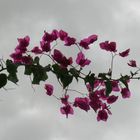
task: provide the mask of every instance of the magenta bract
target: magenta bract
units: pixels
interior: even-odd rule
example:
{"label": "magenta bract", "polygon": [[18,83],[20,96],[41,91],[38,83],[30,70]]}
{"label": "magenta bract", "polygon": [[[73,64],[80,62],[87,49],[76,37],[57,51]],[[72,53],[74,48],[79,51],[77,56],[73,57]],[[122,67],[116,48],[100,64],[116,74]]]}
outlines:
{"label": "magenta bract", "polygon": [[82,48],[87,49],[89,49],[88,39],[84,39],[82,40],[81,40],[79,44]]}
{"label": "magenta bract", "polygon": [[14,61],[14,63],[18,63],[22,62],[22,53],[20,51],[16,51],[16,52],[11,54],[10,56]]}
{"label": "magenta bract", "polygon": [[98,121],[102,120],[103,121],[107,121],[108,117],[107,111],[104,109],[103,110],[99,110],[98,112],[97,119]]}
{"label": "magenta bract", "polygon": [[119,85],[119,81],[115,80],[113,80],[112,82],[111,80],[112,87],[112,91],[119,92],[120,90]]}
{"label": "magenta bract", "polygon": [[45,84],[45,87],[44,87],[46,91],[46,94],[50,96],[53,94],[53,90],[54,90],[53,86],[50,84]]}
{"label": "magenta bract", "polygon": [[42,41],[47,42],[51,42],[55,40],[57,40],[59,35],[58,36],[58,31],[57,30],[53,30],[52,33],[47,33],[49,32],[44,31],[44,34],[42,38]]}
{"label": "magenta bract", "polygon": [[89,103],[89,99],[85,97],[86,98],[77,97],[76,99],[75,97],[74,105],[75,107],[79,107],[81,109],[86,111],[90,110]]}
{"label": "magenta bract", "polygon": [[134,60],[130,60],[128,64],[127,62],[127,64],[132,67],[137,67],[136,61]]}
{"label": "magenta bract", "polygon": [[32,61],[32,57],[30,56],[23,56],[22,58],[22,62],[21,60],[22,64],[31,65],[33,60]]}
{"label": "magenta bract", "polygon": [[65,42],[65,46],[70,46],[75,44],[76,43],[76,39],[72,37],[68,37],[70,36],[66,37],[64,40]]}
{"label": "magenta bract", "polygon": [[112,42],[106,41],[101,43],[100,44],[100,48],[107,51],[113,52],[117,52],[116,47],[116,42]]}
{"label": "magenta bract", "polygon": [[61,102],[66,105],[68,104],[68,101],[69,95],[65,95],[65,96],[61,98]]}
{"label": "magenta bract", "polygon": [[50,42],[48,42],[40,41],[40,44],[42,51],[48,52],[52,49],[51,48]]}
{"label": "magenta bract", "polygon": [[60,111],[61,113],[66,115],[66,117],[67,119],[69,114],[73,115],[74,113],[74,111],[72,107],[68,104],[60,108]]}
{"label": "magenta bract", "polygon": [[25,53],[27,50],[27,48],[29,44],[30,40],[29,36],[25,36],[24,38],[18,38],[18,41],[19,43],[15,49],[16,52],[19,51],[22,53]]}
{"label": "magenta bract", "polygon": [[98,91],[97,91],[93,93],[89,93],[90,102],[89,103],[90,107],[96,112],[97,110],[101,108],[102,102],[100,99],[99,94],[98,96]]}
{"label": "magenta bract", "polygon": [[130,98],[131,94],[128,88],[122,88],[121,91],[122,97],[125,98]]}
{"label": "magenta bract", "polygon": [[98,35],[92,35],[87,38],[81,40],[79,44],[82,48],[87,49],[89,49],[89,45],[96,41],[98,37],[96,36]]}
{"label": "magenta bract", "polygon": [[58,30],[54,29],[51,34],[52,38],[53,41],[58,39],[59,35],[59,34]]}
{"label": "magenta bract", "polygon": [[107,100],[106,91],[106,89],[104,88],[101,89],[96,91],[96,92],[100,98],[100,99],[105,100]]}
{"label": "magenta bract", "polygon": [[124,51],[119,53],[120,56],[123,57],[127,57],[129,55],[130,49],[128,49]]}
{"label": "magenta bract", "polygon": [[112,104],[112,103],[116,102],[116,101],[118,98],[118,96],[112,95],[107,98],[107,102],[108,104]]}
{"label": "magenta bract", "polygon": [[88,59],[85,59],[85,57],[83,53],[81,52],[79,52],[77,56],[76,63],[78,64],[82,67],[86,66],[84,65],[88,65],[92,62]]}
{"label": "magenta bract", "polygon": [[95,42],[98,38],[98,36],[96,35],[92,35],[88,37],[88,44],[91,44]]}
{"label": "magenta bract", "polygon": [[41,54],[42,52],[42,50],[37,46],[36,46],[30,51],[33,52],[35,54]]}
{"label": "magenta bract", "polygon": [[25,38],[18,38],[19,46],[23,47],[27,47],[28,46],[30,41],[30,37],[28,36],[23,37]]}
{"label": "magenta bract", "polygon": [[54,52],[54,54],[52,56],[54,60],[60,64],[61,64],[62,67],[67,67],[67,66],[72,64],[73,62],[72,57],[70,57],[67,59],[59,50],[55,49]]}
{"label": "magenta bract", "polygon": [[59,36],[62,41],[66,40],[65,39],[68,35],[69,34],[62,30],[59,31]]}

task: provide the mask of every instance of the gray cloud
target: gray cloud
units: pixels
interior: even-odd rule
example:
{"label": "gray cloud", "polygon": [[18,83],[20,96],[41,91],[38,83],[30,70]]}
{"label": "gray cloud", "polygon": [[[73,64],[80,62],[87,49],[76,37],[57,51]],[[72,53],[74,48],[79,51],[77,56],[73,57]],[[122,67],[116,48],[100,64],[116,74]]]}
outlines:
{"label": "gray cloud", "polygon": [[[92,0],[83,1],[77,0],[63,0],[59,1],[53,0],[43,0],[39,1],[27,0],[22,1],[18,0],[6,1],[8,0],[0,0],[0,17],[1,21],[0,26],[0,40],[1,44],[0,51],[0,55],[7,58],[17,44],[16,37],[21,37],[29,34],[31,38],[31,46],[38,44],[44,29],[51,30],[55,28],[59,29],[63,29],[67,31],[72,35],[80,39],[94,33],[99,35],[99,41],[90,47],[92,51],[87,51],[87,57],[93,60],[92,66],[87,68],[91,69],[96,72],[103,71],[107,71],[109,66],[110,56],[106,53],[98,49],[98,44],[100,41],[111,40],[116,41],[118,45],[118,50],[121,51],[128,48],[132,49],[130,57],[138,59],[139,57],[139,38],[140,34],[139,27],[140,19],[139,21],[140,12],[139,8],[140,4],[138,0],[121,0],[115,1],[109,0],[105,1],[99,0],[98,1]],[[76,109],[74,116],[70,116],[69,119],[65,119],[65,116],[62,116],[59,111],[60,103],[56,101],[56,100],[45,95],[43,88],[43,82],[40,87],[36,87],[36,93],[34,93],[29,82],[29,78],[23,78],[23,70],[20,70],[19,76],[21,80],[18,87],[10,83],[7,87],[16,87],[16,89],[8,91],[1,90],[0,112],[0,139],[5,140],[46,140],[76,140],[78,139],[83,140],[87,139],[92,140],[92,139],[109,140],[113,139],[116,140],[126,140],[137,139],[140,137],[139,130],[140,119],[139,104],[140,95],[139,94],[139,81],[131,82],[132,97],[128,100],[124,100],[122,99],[112,106],[112,112],[113,114],[109,119],[107,123],[96,121],[96,114],[91,111],[86,113]],[[114,75],[116,75],[120,72],[124,73],[128,72],[128,66],[124,65],[129,59],[124,60],[118,57],[115,62],[116,65]],[[48,82],[54,83],[55,87],[55,94],[61,94],[61,89],[55,81],[52,75]],[[73,88],[85,91],[84,86],[79,85],[77,86],[74,82]],[[64,50],[68,55],[70,51]],[[138,62],[140,64],[139,59]]]}

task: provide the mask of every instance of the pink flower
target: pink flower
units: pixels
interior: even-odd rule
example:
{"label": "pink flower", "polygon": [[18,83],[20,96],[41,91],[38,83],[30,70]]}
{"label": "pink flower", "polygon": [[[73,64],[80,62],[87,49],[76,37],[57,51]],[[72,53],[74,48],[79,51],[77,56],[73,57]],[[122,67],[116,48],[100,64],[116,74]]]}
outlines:
{"label": "pink flower", "polygon": [[22,47],[18,45],[15,49],[15,51],[20,51],[21,54],[22,52],[22,54],[26,52],[27,51],[27,47],[22,46]]}
{"label": "pink flower", "polygon": [[55,49],[54,50],[54,54],[52,56],[54,60],[60,64],[61,64],[62,67],[67,67],[67,66],[72,64],[73,63],[72,58],[73,57],[71,57],[67,59],[59,50]]}
{"label": "pink flower", "polygon": [[85,49],[89,49],[89,40],[88,39],[84,39],[80,41],[79,45]]}
{"label": "pink flower", "polygon": [[66,105],[68,104],[68,101],[69,95],[65,95],[65,96],[61,98],[61,102]]}
{"label": "pink flower", "polygon": [[45,87],[44,87],[46,91],[46,94],[50,96],[53,94],[53,90],[54,90],[53,86],[50,84],[45,84]]}
{"label": "pink flower", "polygon": [[77,56],[76,63],[80,65],[82,67],[86,66],[84,65],[89,65],[91,61],[89,59],[85,59],[85,57],[83,53],[81,52],[79,52]]}
{"label": "pink flower", "polygon": [[79,107],[81,109],[86,111],[90,110],[89,103],[89,99],[85,97],[86,98],[77,97],[76,99],[75,97],[74,105],[75,107]]}
{"label": "pink flower", "polygon": [[116,91],[116,92],[120,91],[119,84],[118,86],[119,82],[120,81],[113,80],[112,82],[111,80],[112,87],[112,91]]}
{"label": "pink flower", "polygon": [[57,40],[58,36],[58,31],[57,30],[53,30],[52,33],[47,33],[49,32],[44,31],[44,34],[42,38],[42,41],[47,42],[51,42],[55,40]]}
{"label": "pink flower", "polygon": [[66,115],[66,118],[68,118],[68,115],[71,114],[71,115],[74,114],[74,111],[72,107],[68,104],[60,108],[60,111],[61,113]]}
{"label": "pink flower", "polygon": [[27,48],[29,44],[30,40],[29,36],[25,36],[24,38],[18,38],[19,45],[18,43],[18,45],[15,49],[15,51],[20,51],[21,53],[25,53],[27,50]]}
{"label": "pink flower", "polygon": [[108,117],[107,111],[104,109],[98,111],[97,120],[98,121],[102,120],[103,121],[107,121]]}
{"label": "pink flower", "polygon": [[128,49],[124,51],[118,54],[122,57],[127,57],[129,55],[130,49]]}
{"label": "pink flower", "polygon": [[32,57],[30,56],[23,56],[21,61],[23,65],[24,64],[31,65],[33,60],[32,61]]}
{"label": "pink flower", "polygon": [[113,115],[112,114],[108,107],[110,106],[106,106],[108,105],[106,103],[102,103],[102,110],[106,110],[109,115]]}
{"label": "pink flower", "polygon": [[107,98],[107,103],[110,104],[114,103],[118,98],[118,96],[112,95]]}
{"label": "pink flower", "polygon": [[54,50],[54,54],[52,56],[55,61],[59,63],[61,63],[62,59],[63,59],[63,55],[59,50],[55,49]]}
{"label": "pink flower", "polygon": [[44,34],[42,38],[42,41],[47,42],[52,42],[53,40],[51,34],[47,33],[49,32],[44,31]]}
{"label": "pink flower", "polygon": [[122,88],[121,91],[122,97],[125,98],[130,98],[131,94],[128,88]]}
{"label": "pink flower", "polygon": [[22,46],[27,47],[28,46],[30,41],[30,37],[28,36],[23,37],[25,38],[18,38],[19,46],[21,46],[24,47]]}
{"label": "pink flower", "polygon": [[134,60],[130,60],[128,64],[127,62],[127,64],[132,67],[137,67],[136,61]]}
{"label": "pink flower", "polygon": [[97,112],[97,110],[101,108],[101,101],[100,100],[96,100],[96,102],[92,101],[89,102],[90,107],[96,112]]}
{"label": "pink flower", "polygon": [[93,93],[89,93],[89,96],[90,100],[89,104],[91,107],[95,112],[99,109],[101,108],[102,102],[100,99],[99,94],[98,96],[98,91],[97,91]]}
{"label": "pink flower", "polygon": [[59,31],[59,36],[62,41],[66,40],[65,39],[68,35],[69,34],[62,30]]}
{"label": "pink flower", "polygon": [[55,29],[54,29],[51,34],[53,40],[57,40],[59,36],[59,32]]}
{"label": "pink flower", "polygon": [[35,54],[41,54],[42,52],[42,50],[37,46],[35,47],[30,51],[33,52]]}
{"label": "pink flower", "polygon": [[87,38],[81,40],[79,44],[79,45],[85,49],[89,49],[89,45],[96,41],[98,37],[96,36],[98,35],[92,35]]}
{"label": "pink flower", "polygon": [[99,80],[95,80],[94,83],[94,88],[97,88],[101,83],[101,81]]}
{"label": "pink flower", "polygon": [[21,63],[22,61],[22,53],[21,52],[17,50],[16,52],[11,54],[10,57],[13,58],[15,64],[16,63]]}
{"label": "pink flower", "polygon": [[65,41],[65,45],[68,46],[74,45],[76,41],[76,39],[72,37],[67,37],[63,40]]}
{"label": "pink flower", "polygon": [[92,35],[88,37],[88,43],[91,44],[95,42],[98,38],[98,36],[96,35]]}
{"label": "pink flower", "polygon": [[89,83],[85,85],[87,86],[86,87],[89,93],[93,92],[92,91],[92,89]]}
{"label": "pink flower", "polygon": [[112,42],[107,41],[100,43],[100,48],[104,50],[112,52],[116,52],[117,51],[116,48],[116,42]]}
{"label": "pink flower", "polygon": [[106,92],[104,91],[106,91],[105,88],[103,88],[101,89],[96,91],[100,98],[100,99],[105,100],[107,100]]}
{"label": "pink flower", "polygon": [[72,57],[70,57],[67,59],[64,55],[61,62],[62,63],[60,63],[62,67],[67,67],[67,66],[72,64],[73,62]]}
{"label": "pink flower", "polygon": [[40,41],[40,45],[42,49],[42,51],[49,52],[51,49],[50,42],[48,42]]}

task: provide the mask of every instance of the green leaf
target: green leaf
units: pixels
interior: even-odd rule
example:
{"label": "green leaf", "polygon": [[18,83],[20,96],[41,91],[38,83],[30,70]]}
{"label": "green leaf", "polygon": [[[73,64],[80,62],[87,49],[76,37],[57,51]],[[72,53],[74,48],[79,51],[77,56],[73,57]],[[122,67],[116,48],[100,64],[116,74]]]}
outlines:
{"label": "green leaf", "polygon": [[32,69],[33,65],[25,65],[25,69],[24,74],[27,75],[31,75],[32,73]]}
{"label": "green leaf", "polygon": [[17,73],[18,64],[14,64],[11,60],[7,60],[6,62],[7,72],[9,73],[13,73],[11,74]]}
{"label": "green leaf", "polygon": [[32,84],[40,84],[40,81],[44,81],[48,79],[47,73],[46,73],[48,69],[47,68],[40,65],[25,65],[25,69],[24,73],[25,75],[29,75],[33,74],[33,77]]}
{"label": "green leaf", "polygon": [[8,80],[16,84],[18,81],[18,79],[16,73],[12,74],[9,74],[7,78],[8,78]]}
{"label": "green leaf", "polygon": [[106,96],[109,96],[112,91],[112,84],[110,80],[108,80],[105,82],[106,90]]}
{"label": "green leaf", "polygon": [[128,81],[130,77],[128,75],[122,76],[121,74],[121,78],[119,80],[124,84],[126,88],[130,88],[128,86],[128,82],[126,81]]}
{"label": "green leaf", "polygon": [[69,70],[68,72],[67,68],[63,68],[58,65],[59,64],[55,64],[51,67],[53,68],[53,72],[55,73],[59,81],[59,78],[62,84],[63,84],[63,88],[65,89],[72,81],[73,80],[73,76],[69,74]]}
{"label": "green leaf", "polygon": [[74,68],[70,68],[69,72],[70,72],[77,81],[78,83],[78,79],[80,72]]}
{"label": "green leaf", "polygon": [[95,74],[90,72],[85,78],[84,80],[86,85],[86,83],[89,83],[93,91],[94,87],[95,75]]}
{"label": "green leaf", "polygon": [[40,81],[44,81],[48,79],[47,73],[46,72],[42,66],[40,65],[35,66],[37,65],[33,65],[32,67],[33,79],[32,84],[40,84]]}
{"label": "green leaf", "polygon": [[33,63],[39,65],[40,58],[37,56],[36,56],[33,61]]}
{"label": "green leaf", "polygon": [[51,71],[51,64],[48,64],[48,65],[44,67],[44,70],[47,72]]}
{"label": "green leaf", "polygon": [[16,84],[18,81],[17,75],[16,72],[17,74],[17,69],[19,65],[20,64],[14,64],[11,60],[7,60],[6,63],[7,71],[9,74],[7,78],[8,80]]}
{"label": "green leaf", "polygon": [[73,76],[69,75],[61,75],[60,79],[63,85],[64,90],[72,81],[73,79]]}
{"label": "green leaf", "polygon": [[3,73],[1,73],[0,76],[0,88],[4,87],[7,83],[7,75]]}
{"label": "green leaf", "polygon": [[[58,64],[54,64],[53,66],[52,64],[53,71],[56,75],[59,80],[62,74],[63,76],[64,74],[64,73],[68,73],[67,69],[62,69]],[[63,71],[63,74],[62,73]]]}
{"label": "green leaf", "polygon": [[131,70],[130,73],[132,77],[135,75]]}
{"label": "green leaf", "polygon": [[134,72],[130,71],[131,77],[132,77],[138,74],[138,72],[137,71],[133,73]]}
{"label": "green leaf", "polygon": [[60,66],[58,64],[54,64],[53,66],[52,64],[53,71],[54,73],[59,74],[61,70],[60,71]]}
{"label": "green leaf", "polygon": [[99,73],[98,77],[99,77],[104,80],[108,80],[107,75],[109,74],[103,73]]}

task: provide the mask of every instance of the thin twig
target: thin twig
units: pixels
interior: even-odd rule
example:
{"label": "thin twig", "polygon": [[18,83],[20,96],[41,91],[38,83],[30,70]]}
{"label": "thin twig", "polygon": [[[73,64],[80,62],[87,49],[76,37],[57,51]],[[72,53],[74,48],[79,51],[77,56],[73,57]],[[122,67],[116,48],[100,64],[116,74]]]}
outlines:
{"label": "thin twig", "polygon": [[33,90],[34,94],[35,92],[35,88],[33,86],[31,76],[29,76],[30,82],[31,82],[31,86]]}
{"label": "thin twig", "polygon": [[67,91],[73,91],[78,93],[82,95],[83,96],[88,94],[86,94],[81,92],[74,89],[67,89]]}

